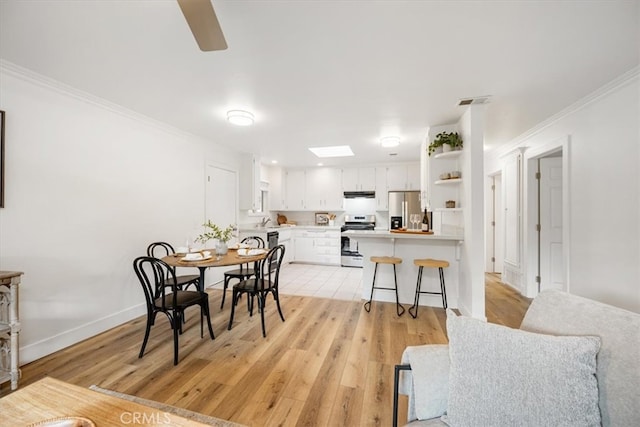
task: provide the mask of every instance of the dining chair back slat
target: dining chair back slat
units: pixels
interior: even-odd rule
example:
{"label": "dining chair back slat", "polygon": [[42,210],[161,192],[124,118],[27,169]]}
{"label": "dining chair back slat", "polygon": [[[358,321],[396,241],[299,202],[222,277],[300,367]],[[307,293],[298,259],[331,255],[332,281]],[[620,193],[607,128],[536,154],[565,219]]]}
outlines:
{"label": "dining chair back slat", "polygon": [[[175,254],[173,246],[166,242],[152,242],[147,248],[147,256],[159,259]],[[199,286],[200,275],[177,275],[175,267],[165,264],[171,271],[177,282],[178,289],[185,290],[193,284],[197,289]],[[168,277],[168,272],[164,274]]]}
{"label": "dining chair back slat", "polygon": [[[229,284],[232,279],[237,279],[241,281],[256,275],[255,274],[254,268],[247,263],[239,265],[239,268],[228,271],[224,273],[223,291],[220,309],[223,309],[227,290]],[[251,248],[265,248],[265,241],[259,236],[249,236],[242,239],[241,243],[247,245]]]}
{"label": "dining chair back slat", "polygon": [[230,319],[229,321],[228,330],[232,329],[235,308],[242,293],[248,295],[249,314],[252,315],[253,311],[253,302],[254,298],[258,298],[258,307],[260,312],[263,337],[266,337],[266,333],[264,313],[266,298],[270,293],[275,300],[278,312],[283,322],[285,319],[280,305],[278,288],[279,286],[279,273],[285,251],[285,245],[279,245],[270,249],[265,258],[257,262],[256,272],[256,276],[241,281],[237,284],[233,286],[233,295]]}
{"label": "dining chair back slat", "polygon": [[198,305],[200,309],[200,325],[201,339],[203,335],[203,323],[206,316],[210,337],[214,340],[214,335],[211,324],[207,293],[202,291],[186,291],[179,288],[178,281],[172,268],[160,259],[148,256],[135,258],[133,264],[134,270],[139,280],[144,292],[147,311],[147,318],[145,334],[139,355],[139,359],[143,357],[145,348],[148,341],[151,327],[155,322],[156,314],[161,313],[166,315],[173,331],[174,343],[174,365],[178,364],[178,335],[182,333],[182,327],[185,310],[191,306]]}

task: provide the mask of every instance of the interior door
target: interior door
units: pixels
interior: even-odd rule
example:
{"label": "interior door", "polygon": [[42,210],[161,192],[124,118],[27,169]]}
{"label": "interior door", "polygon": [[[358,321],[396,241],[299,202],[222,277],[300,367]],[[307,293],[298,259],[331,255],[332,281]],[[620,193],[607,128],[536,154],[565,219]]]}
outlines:
{"label": "interior door", "polygon": [[[237,224],[237,192],[238,184],[236,171],[231,170],[212,165],[207,165],[206,194],[205,198],[206,204],[206,219],[211,221],[224,228],[231,224]],[[218,267],[208,269],[205,279],[206,285],[211,285],[224,279],[224,272],[235,267]],[[214,242],[209,241],[207,244],[213,246]]]}
{"label": "interior door", "polygon": [[540,209],[540,252],[539,256],[540,272],[540,290],[552,289],[567,290],[564,281],[563,245],[562,234],[563,227],[562,202],[563,198],[562,187],[562,157],[551,157],[539,159],[540,183],[539,203]]}

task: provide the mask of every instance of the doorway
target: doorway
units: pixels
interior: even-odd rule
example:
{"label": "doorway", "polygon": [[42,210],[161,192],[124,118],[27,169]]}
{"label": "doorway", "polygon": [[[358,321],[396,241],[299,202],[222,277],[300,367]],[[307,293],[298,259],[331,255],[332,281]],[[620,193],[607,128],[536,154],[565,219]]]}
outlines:
{"label": "doorway", "polygon": [[538,159],[538,170],[537,174],[538,186],[538,220],[537,224],[538,240],[538,274],[536,279],[538,283],[538,291],[550,289],[566,290],[564,279],[563,240],[563,225],[562,204],[563,200],[562,177],[562,151]]}
{"label": "doorway", "polygon": [[[205,196],[205,219],[209,220],[223,228],[231,224],[237,224],[237,219],[238,205],[236,196],[238,187],[237,176],[237,172],[223,167],[209,164],[206,171]],[[205,283],[209,285],[214,284],[224,279],[224,272],[232,268],[217,267],[208,269],[206,275]]]}
{"label": "doorway", "polygon": [[570,247],[569,223],[570,215],[569,172],[570,142],[568,135],[538,146],[531,146],[525,153],[525,212],[523,224],[525,232],[525,264],[523,270],[526,286],[526,296],[533,299],[540,291],[551,289],[569,291],[570,285]]}

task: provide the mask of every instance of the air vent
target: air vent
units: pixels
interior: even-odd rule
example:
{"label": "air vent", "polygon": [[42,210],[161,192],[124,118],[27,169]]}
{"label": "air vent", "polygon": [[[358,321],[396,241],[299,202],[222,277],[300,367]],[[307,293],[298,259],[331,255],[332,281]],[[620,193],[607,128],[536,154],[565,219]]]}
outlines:
{"label": "air vent", "polygon": [[461,106],[471,105],[484,104],[489,102],[489,100],[490,96],[482,96],[480,97],[476,97],[460,99],[458,104],[456,105]]}

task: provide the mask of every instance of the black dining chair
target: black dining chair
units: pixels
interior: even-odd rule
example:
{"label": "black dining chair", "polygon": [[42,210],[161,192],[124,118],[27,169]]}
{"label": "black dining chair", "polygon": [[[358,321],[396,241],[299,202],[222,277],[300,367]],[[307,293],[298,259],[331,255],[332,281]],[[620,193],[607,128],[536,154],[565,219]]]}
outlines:
{"label": "black dining chair", "polygon": [[201,338],[203,338],[203,324],[205,315],[211,339],[215,338],[211,324],[208,297],[208,293],[201,291],[186,291],[178,288],[175,273],[167,264],[155,257],[137,257],[133,263],[134,270],[143,288],[147,309],[147,319],[144,340],[138,357],[143,358],[145,348],[149,337],[151,326],[155,323],[156,315],[161,312],[166,315],[173,331],[174,345],[174,365],[178,365],[178,337],[182,332],[182,326],[185,310],[189,307],[196,305],[200,306],[200,326]]}
{"label": "black dining chair", "polygon": [[[224,273],[224,284],[221,304],[220,308],[223,309],[227,289],[232,278],[241,281],[247,279],[255,275],[254,268],[247,263],[245,264],[241,264],[239,268],[228,271]],[[241,243],[245,244],[252,248],[265,248],[265,242],[260,236],[249,236],[242,239]]]}
{"label": "black dining chair", "polygon": [[[147,248],[147,256],[159,259],[169,255],[175,254],[175,250],[169,243],[163,242],[152,242]],[[185,290],[191,285],[194,285],[198,289],[200,288],[199,283],[200,277],[198,274],[194,275],[177,275],[175,268],[176,267],[168,266],[176,277],[178,289]]]}
{"label": "black dining chair", "polygon": [[258,300],[258,307],[260,311],[263,337],[266,337],[264,311],[267,294],[272,294],[277,306],[278,312],[282,321],[285,321],[281,308],[279,300],[278,286],[280,269],[285,251],[284,245],[279,245],[270,249],[265,258],[260,261],[259,260],[257,274],[254,278],[245,279],[233,286],[233,294],[231,312],[228,329],[231,330],[233,323],[235,308],[242,294],[247,294],[248,298],[250,317],[253,313],[253,302],[255,296]]}

